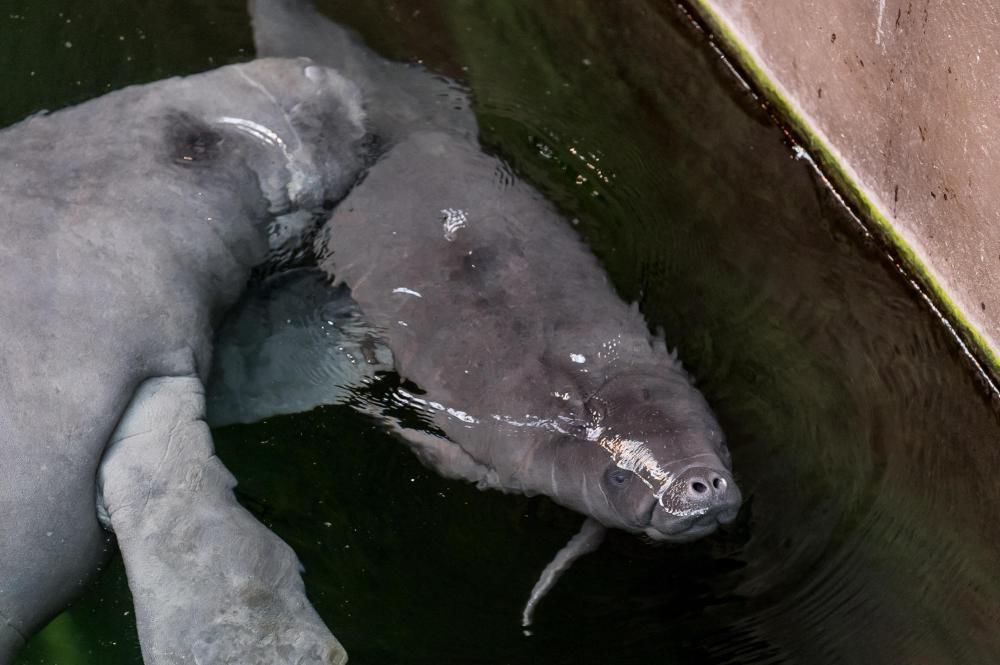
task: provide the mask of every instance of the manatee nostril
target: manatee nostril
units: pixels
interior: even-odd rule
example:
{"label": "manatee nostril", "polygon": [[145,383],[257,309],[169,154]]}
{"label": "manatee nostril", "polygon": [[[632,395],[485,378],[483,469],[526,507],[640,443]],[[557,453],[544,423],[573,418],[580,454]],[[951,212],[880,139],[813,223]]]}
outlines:
{"label": "manatee nostril", "polygon": [[739,492],[732,481],[724,471],[704,467],[689,470],[685,475],[682,487],[686,488],[687,500],[692,502],[692,506],[698,506],[708,509],[717,507],[724,508],[737,499]]}
{"label": "manatee nostril", "polygon": [[742,494],[737,483],[725,468],[705,465],[687,468],[678,473],[673,483],[661,494],[658,505],[663,508],[651,516],[651,524],[661,532],[676,534],[696,527],[706,532],[721,524],[729,524],[736,519],[742,500]]}

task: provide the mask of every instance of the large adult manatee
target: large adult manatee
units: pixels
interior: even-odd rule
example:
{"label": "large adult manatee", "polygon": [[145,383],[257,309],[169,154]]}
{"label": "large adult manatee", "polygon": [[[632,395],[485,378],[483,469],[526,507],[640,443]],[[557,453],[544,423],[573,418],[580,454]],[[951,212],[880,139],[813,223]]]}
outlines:
{"label": "large adult manatee", "polygon": [[306,600],[296,557],[289,547],[237,505],[231,490],[236,482],[215,457],[204,417],[203,381],[209,369],[213,331],[222,314],[243,291],[252,267],[267,261],[280,215],[309,216],[342,197],[361,167],[365,145],[358,89],[336,73],[306,61],[271,59],[125,89],[68,109],[31,118],[0,133],[0,452],[0,662],[8,663],[25,640],[78,594],[109,552],[109,538],[99,522],[95,496],[105,522],[117,535],[134,599],[140,640],[146,663],[327,663],[344,661],[344,652]]}
{"label": "large adult manatee", "polygon": [[704,398],[661,339],[654,337],[638,312],[620,299],[594,256],[555,209],[535,189],[515,178],[501,160],[484,153],[477,142],[475,121],[461,88],[420,68],[387,62],[367,50],[357,39],[298,0],[250,0],[258,53],[283,56],[305,55],[346,72],[362,85],[373,104],[369,130],[381,139],[382,155],[334,212],[316,244],[322,267],[338,283],[347,284],[363,315],[392,352],[396,371],[424,392],[403,397],[428,412],[444,437],[397,427],[425,462],[443,474],[505,491],[544,495],[589,517],[583,527],[543,573],[524,612],[523,623],[529,624],[535,604],[572,560],[599,545],[605,527],[620,528],[659,541],[691,541],[734,519],[741,502],[723,433]]}

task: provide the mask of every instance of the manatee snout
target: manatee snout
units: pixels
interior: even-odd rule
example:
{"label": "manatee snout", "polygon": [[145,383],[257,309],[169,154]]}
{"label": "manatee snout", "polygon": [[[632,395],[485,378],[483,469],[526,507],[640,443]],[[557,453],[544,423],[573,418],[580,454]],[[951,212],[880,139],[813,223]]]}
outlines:
{"label": "manatee snout", "polygon": [[695,467],[689,469],[675,480],[683,488],[689,511],[702,511],[703,516],[715,516],[723,523],[732,522],[741,503],[741,493],[730,473],[724,469],[713,467]]}
{"label": "manatee snout", "polygon": [[647,535],[655,540],[668,540],[672,542],[684,542],[699,538],[712,532],[721,524],[727,524],[736,519],[742,502],[742,495],[731,473],[720,463],[689,467],[677,475],[663,494],[653,511],[650,526],[646,531]]}

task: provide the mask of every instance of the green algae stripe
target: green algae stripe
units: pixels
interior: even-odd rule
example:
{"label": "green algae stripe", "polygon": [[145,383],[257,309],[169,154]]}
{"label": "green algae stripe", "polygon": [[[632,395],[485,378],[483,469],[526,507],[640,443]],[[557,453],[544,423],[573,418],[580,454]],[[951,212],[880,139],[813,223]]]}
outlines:
{"label": "green algae stripe", "polygon": [[762,93],[768,103],[781,121],[789,127],[834,187],[855,209],[879,239],[889,245],[910,277],[914,277],[930,301],[969,349],[974,361],[979,363],[994,392],[999,392],[997,384],[1000,380],[1000,354],[969,319],[944,287],[935,277],[931,269],[898,231],[879,206],[872,201],[861,185],[835,155],[833,150],[820,134],[803,117],[793,102],[785,96],[780,87],[766,72],[722,15],[706,0],[689,0],[695,13],[706,25],[727,56],[733,59],[758,92]]}

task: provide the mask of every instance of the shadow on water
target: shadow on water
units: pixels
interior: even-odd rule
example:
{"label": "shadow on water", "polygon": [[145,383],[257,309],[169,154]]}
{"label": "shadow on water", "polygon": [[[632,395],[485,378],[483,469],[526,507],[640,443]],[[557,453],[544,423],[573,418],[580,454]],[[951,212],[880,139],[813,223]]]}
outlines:
{"label": "shadow on water", "polygon": [[[725,532],[689,546],[653,548],[620,533],[574,567],[540,608],[534,637],[522,637],[516,620],[537,573],[580,523],[578,517],[544,500],[490,494],[438,478],[370,421],[340,406],[216,431],[218,450],[240,481],[240,500],[293,546],[304,561],[309,594],[357,663],[705,663],[988,663],[1000,652],[1000,529],[995,518],[1000,502],[1000,422],[948,334],[814,176],[686,19],[670,3],[500,0],[329,2],[323,11],[353,26],[389,56],[417,60],[468,81],[474,92],[484,142],[564,209],[601,258],[624,298],[639,301],[650,323],[662,326],[715,408],[730,438],[739,481],[748,499],[739,521]],[[0,58],[12,100],[3,110],[5,123],[41,108],[74,103],[113,87],[245,58],[251,47],[241,2],[97,3],[85,13],[64,0],[39,10],[24,2],[0,13]],[[19,663],[140,663],[121,563],[115,562],[79,603],[34,640]]]}

